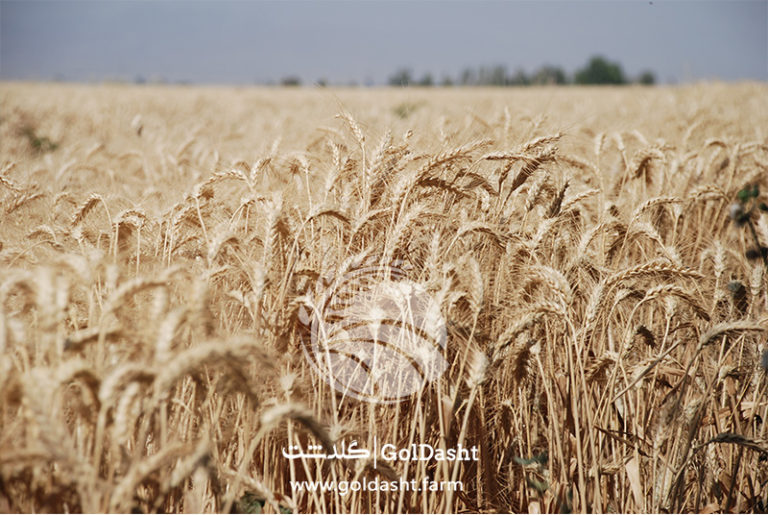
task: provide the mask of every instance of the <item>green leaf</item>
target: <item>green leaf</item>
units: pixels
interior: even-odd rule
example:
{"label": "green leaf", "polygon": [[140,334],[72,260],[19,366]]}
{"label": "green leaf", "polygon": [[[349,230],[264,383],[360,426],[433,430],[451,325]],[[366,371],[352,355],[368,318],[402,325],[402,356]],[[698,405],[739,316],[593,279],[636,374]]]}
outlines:
{"label": "green leaf", "polygon": [[546,451],[542,453],[531,458],[527,458],[513,457],[513,460],[518,464],[525,466],[525,465],[540,464],[545,465],[548,461],[548,454]]}
{"label": "green leaf", "polygon": [[741,203],[746,203],[749,199],[751,196],[751,191],[749,187],[746,187],[738,192],[737,195],[738,198]]}
{"label": "green leaf", "polygon": [[751,194],[752,198],[757,198],[759,195],[759,185],[755,184],[756,185],[753,185]]}
{"label": "green leaf", "polygon": [[540,481],[526,476],[526,481],[528,485],[536,490],[542,495],[547,490],[549,486],[546,481]]}
{"label": "green leaf", "polygon": [[257,498],[255,494],[251,492],[247,492],[237,501],[235,508],[237,513],[257,514],[261,514],[265,501]]}

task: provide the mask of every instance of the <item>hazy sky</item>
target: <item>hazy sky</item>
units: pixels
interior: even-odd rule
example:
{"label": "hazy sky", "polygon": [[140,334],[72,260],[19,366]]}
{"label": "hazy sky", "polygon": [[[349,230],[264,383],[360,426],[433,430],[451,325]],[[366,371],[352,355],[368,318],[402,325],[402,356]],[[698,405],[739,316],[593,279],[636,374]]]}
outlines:
{"label": "hazy sky", "polygon": [[570,73],[596,53],[620,62],[630,77],[647,68],[655,71],[660,81],[686,81],[707,78],[768,80],[768,0],[742,1],[481,1],[278,1],[72,1],[0,0],[0,79],[131,80],[140,75],[148,79],[185,80],[208,83],[254,83],[298,75],[305,83],[324,78],[331,82],[384,83],[397,68],[410,66],[417,78],[428,71],[438,80],[444,75],[456,77],[463,68],[503,64],[511,71],[520,68],[530,72],[544,63],[559,65]]}

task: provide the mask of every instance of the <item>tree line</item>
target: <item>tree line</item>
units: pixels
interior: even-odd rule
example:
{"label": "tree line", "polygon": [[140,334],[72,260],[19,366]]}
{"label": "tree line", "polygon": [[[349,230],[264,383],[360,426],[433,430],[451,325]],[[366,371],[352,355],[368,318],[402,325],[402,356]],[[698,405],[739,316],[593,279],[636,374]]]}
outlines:
{"label": "tree line", "polygon": [[[587,85],[617,85],[633,83],[647,85],[656,84],[656,77],[652,71],[644,71],[634,77],[627,77],[619,63],[610,61],[602,56],[592,56],[584,66],[578,69],[571,75],[559,66],[545,65],[531,73],[518,69],[510,73],[504,65],[474,68],[466,68],[455,77],[443,76],[438,80],[430,72],[417,77],[410,68],[402,68],[390,75],[387,82],[391,86],[419,86],[423,87],[440,86],[517,86],[540,85],[564,85],[568,84]],[[279,83],[283,86],[301,86],[301,80],[296,76],[283,77]],[[328,85],[324,79],[316,82],[318,86]]]}
{"label": "tree line", "polygon": [[411,85],[428,87],[436,85],[449,86],[459,85],[464,86],[510,86],[584,84],[613,84],[617,85],[635,83],[648,85],[655,84],[656,80],[654,73],[646,70],[634,78],[627,77],[619,63],[612,62],[601,56],[594,56],[571,76],[558,66],[546,65],[530,74],[520,69],[509,74],[505,66],[480,67],[476,69],[466,68],[455,79],[445,75],[438,84],[430,72],[416,78],[410,69],[402,68],[390,76],[388,82],[389,86],[404,86]]}

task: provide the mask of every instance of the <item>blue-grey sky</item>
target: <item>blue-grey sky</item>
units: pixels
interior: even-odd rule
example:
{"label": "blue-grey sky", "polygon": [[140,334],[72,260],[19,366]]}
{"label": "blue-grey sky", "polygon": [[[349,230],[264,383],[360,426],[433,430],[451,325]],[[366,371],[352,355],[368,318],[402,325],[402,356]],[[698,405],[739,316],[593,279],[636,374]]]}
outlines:
{"label": "blue-grey sky", "polygon": [[629,76],[651,68],[662,83],[716,78],[726,80],[768,80],[768,0],[686,1],[679,0],[627,1],[377,1],[140,1],[0,0],[0,79],[131,80],[138,76],[156,80],[249,84],[295,75],[308,84],[322,78],[332,83],[383,83],[399,67],[410,67],[417,78],[428,71],[439,81],[445,74],[455,78],[465,67],[505,65],[510,72],[518,68],[531,72],[543,64],[559,65],[571,73],[593,55],[598,53],[621,63]]}

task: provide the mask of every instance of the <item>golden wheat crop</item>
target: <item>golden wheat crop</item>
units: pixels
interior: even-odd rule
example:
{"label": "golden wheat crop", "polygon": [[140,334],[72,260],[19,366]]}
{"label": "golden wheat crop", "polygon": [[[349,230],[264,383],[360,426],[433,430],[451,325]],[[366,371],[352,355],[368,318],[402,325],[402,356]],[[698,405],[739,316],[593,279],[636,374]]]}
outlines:
{"label": "golden wheat crop", "polygon": [[[768,295],[764,263],[746,257],[753,237],[729,220],[729,206],[746,185],[768,186],[768,88],[760,84],[606,88],[331,90],[46,85],[4,83],[0,93],[0,511],[351,512],[577,511],[581,512],[762,511],[768,508],[768,380],[762,359],[768,328]],[[373,259],[381,269],[396,262],[434,298],[446,323],[445,373],[399,403],[363,402],[334,389],[309,365],[302,347],[309,333],[301,318],[310,286]],[[293,446],[328,449],[345,440],[371,447],[375,440],[404,448],[415,443],[442,449],[477,446],[477,462],[286,459],[282,451]],[[290,482],[375,480],[462,481],[461,491],[296,491]],[[768,223],[763,213],[755,216],[756,235],[768,246]]]}

